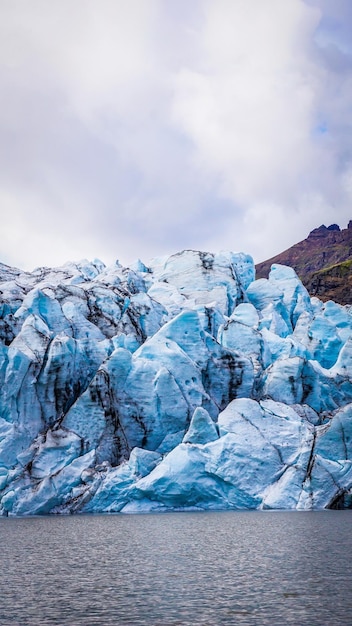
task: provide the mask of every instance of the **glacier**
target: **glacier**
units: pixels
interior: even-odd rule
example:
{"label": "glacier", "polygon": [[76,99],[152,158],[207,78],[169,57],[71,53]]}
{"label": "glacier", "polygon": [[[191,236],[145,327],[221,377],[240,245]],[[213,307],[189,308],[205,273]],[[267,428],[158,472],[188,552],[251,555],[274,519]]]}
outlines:
{"label": "glacier", "polygon": [[68,263],[58,268],[39,268],[30,273],[0,263],[0,514],[5,516],[51,514],[221,509],[311,509],[352,507],[352,315],[350,307],[311,298],[292,268],[273,264],[268,278],[256,280],[253,260],[249,255],[225,251],[214,253],[185,250],[179,253],[126,267],[117,262],[107,267],[99,260]]}

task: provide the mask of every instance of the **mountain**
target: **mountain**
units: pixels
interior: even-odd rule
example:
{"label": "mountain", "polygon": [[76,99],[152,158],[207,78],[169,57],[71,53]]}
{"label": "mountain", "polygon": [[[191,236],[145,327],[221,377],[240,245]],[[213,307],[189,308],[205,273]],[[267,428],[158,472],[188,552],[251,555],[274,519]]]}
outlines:
{"label": "mountain", "polygon": [[333,224],[328,227],[323,225],[313,230],[306,239],[296,244],[287,250],[272,258],[256,265],[256,278],[268,277],[271,265],[275,263],[292,266],[311,295],[319,297],[323,301],[333,300],[342,304],[352,304],[352,220],[346,229],[340,230],[339,225]]}
{"label": "mountain", "polygon": [[254,280],[254,265],[250,256],[228,252],[214,253],[186,250],[172,256],[152,260],[146,265],[139,260],[130,269],[117,263],[107,268],[101,261],[70,263],[58,268],[39,268],[31,273],[0,265],[0,515],[21,515],[56,513],[127,512],[182,509],[307,509],[352,507],[352,318],[349,307],[312,298],[290,267],[274,265],[267,279]]}

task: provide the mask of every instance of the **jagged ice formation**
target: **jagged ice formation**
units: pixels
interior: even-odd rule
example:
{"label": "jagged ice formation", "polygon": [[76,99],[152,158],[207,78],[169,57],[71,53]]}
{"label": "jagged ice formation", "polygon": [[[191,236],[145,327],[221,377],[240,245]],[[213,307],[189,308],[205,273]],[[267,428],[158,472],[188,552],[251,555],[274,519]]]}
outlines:
{"label": "jagged ice formation", "polygon": [[41,268],[29,274],[0,264],[0,515],[91,512],[129,512],[176,509],[282,508],[286,509],[337,508],[352,507],[352,318],[349,308],[311,298],[291,267],[273,265],[268,279],[255,280],[253,260],[248,255],[223,252],[218,254],[184,251],[178,254],[125,268],[118,263],[108,268],[101,261],[70,263],[55,269]]}

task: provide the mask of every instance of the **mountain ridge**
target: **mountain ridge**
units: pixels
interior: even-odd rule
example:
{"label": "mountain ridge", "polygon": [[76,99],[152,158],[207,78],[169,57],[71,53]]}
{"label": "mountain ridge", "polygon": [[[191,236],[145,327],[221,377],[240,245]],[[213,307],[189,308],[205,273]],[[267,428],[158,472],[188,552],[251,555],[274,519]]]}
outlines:
{"label": "mountain ridge", "polygon": [[347,228],[341,230],[337,224],[332,224],[327,227],[323,224],[309,233],[308,237],[275,256],[256,265],[256,278],[267,278],[272,264],[279,264],[291,266],[295,271],[311,296],[316,296],[323,301],[333,300],[341,304],[352,304],[352,220],[350,219]]}

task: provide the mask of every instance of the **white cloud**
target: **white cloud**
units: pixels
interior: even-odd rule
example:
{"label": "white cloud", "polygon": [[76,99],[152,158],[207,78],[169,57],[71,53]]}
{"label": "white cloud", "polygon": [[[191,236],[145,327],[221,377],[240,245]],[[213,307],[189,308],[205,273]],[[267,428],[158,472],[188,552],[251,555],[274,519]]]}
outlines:
{"label": "white cloud", "polygon": [[346,24],[336,29],[348,13],[344,0],[337,1],[336,12],[326,0],[197,0],[166,3],[162,0],[31,0],[15,0],[3,4],[0,25],[0,75],[4,96],[0,105],[0,198],[2,202],[2,258],[15,264],[34,265],[63,262],[69,258],[102,256],[103,260],[143,258],[185,247],[242,249],[263,260],[306,236],[309,230],[323,222],[347,224],[351,204],[350,165],[352,161],[350,108],[352,95],[351,61],[346,46]]}
{"label": "white cloud", "polygon": [[289,193],[297,190],[302,172],[306,171],[316,156],[316,150],[310,135],[315,113],[315,96],[317,89],[317,68],[307,54],[307,48],[318,22],[319,14],[298,0],[289,0],[284,3],[277,0],[242,2],[219,1],[204,3],[207,9],[201,43],[202,49],[200,68],[181,70],[176,80],[174,112],[175,119],[193,139],[196,153],[196,160],[211,171],[217,172],[221,178],[223,192],[242,204],[271,200],[286,202]]}
{"label": "white cloud", "polygon": [[243,209],[241,221],[235,213],[233,225],[242,232],[242,241],[257,258],[269,256],[293,244],[295,233],[298,241],[322,221],[332,219],[348,221],[350,202],[343,189],[344,169],[341,165],[344,155],[349,118],[347,110],[351,105],[351,75],[343,76],[332,73],[314,49],[314,36],[322,15],[320,11],[298,0],[242,1],[204,2],[205,20],[200,42],[202,51],[193,67],[181,69],[177,77],[175,86],[174,119],[194,141],[194,163],[219,177],[218,192]]}

